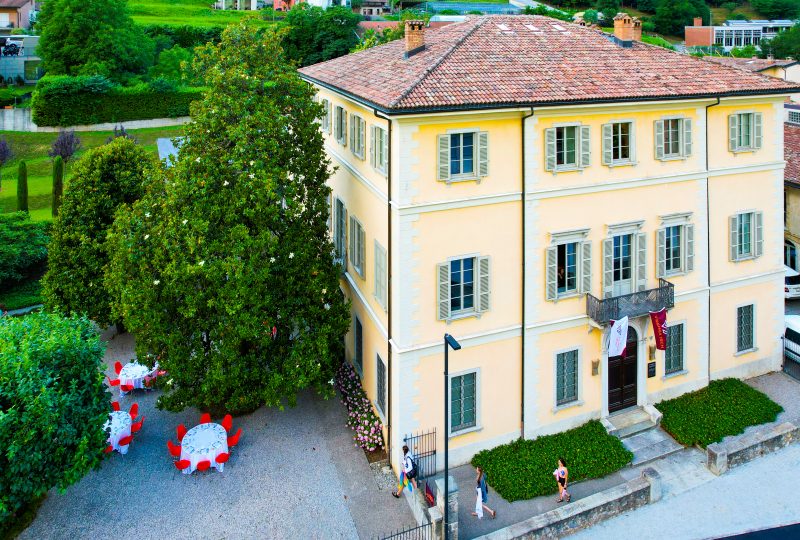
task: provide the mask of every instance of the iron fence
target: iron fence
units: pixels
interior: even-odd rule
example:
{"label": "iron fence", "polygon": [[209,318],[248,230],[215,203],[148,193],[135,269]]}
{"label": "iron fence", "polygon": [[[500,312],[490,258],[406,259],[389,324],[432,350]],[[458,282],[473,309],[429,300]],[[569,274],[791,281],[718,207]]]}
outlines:
{"label": "iron fence", "polygon": [[417,467],[417,479],[423,479],[434,475],[436,471],[436,429],[404,437],[404,443],[409,449],[412,454]]}
{"label": "iron fence", "polygon": [[658,288],[650,289],[604,299],[600,299],[590,294],[586,295],[587,315],[601,325],[607,325],[610,320],[618,320],[626,316],[635,317],[646,315],[651,311],[658,311],[664,308],[670,309],[674,307],[674,284],[660,278]]}
{"label": "iron fence", "polygon": [[377,537],[381,540],[433,540],[433,523],[426,523],[424,524],[399,530],[387,536]]}
{"label": "iron fence", "polygon": [[784,372],[796,379],[800,380],[800,334],[791,329],[786,329],[786,335],[783,339],[784,358],[783,365]]}

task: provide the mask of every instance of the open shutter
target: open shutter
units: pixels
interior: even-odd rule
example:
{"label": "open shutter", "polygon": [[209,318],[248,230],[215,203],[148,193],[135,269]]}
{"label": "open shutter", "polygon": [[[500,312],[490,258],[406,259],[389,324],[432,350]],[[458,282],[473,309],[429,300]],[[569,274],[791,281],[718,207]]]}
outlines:
{"label": "open shutter", "polygon": [[351,151],[355,152],[357,150],[355,142],[356,138],[357,120],[354,115],[350,115],[349,143],[351,148]]}
{"label": "open shutter", "polygon": [[579,130],[580,134],[580,167],[585,168],[589,167],[591,164],[591,143],[590,136],[591,130],[590,126],[580,126]]}
{"label": "open shutter", "polygon": [[611,165],[613,161],[613,124],[604,124],[602,127],[602,147],[603,165]]}
{"label": "open shutter", "polygon": [[349,239],[348,246],[349,252],[350,262],[354,267],[356,264],[355,258],[357,253],[356,248],[357,237],[357,233],[355,225],[354,218],[351,216],[349,220]]}
{"label": "open shutter", "polygon": [[608,239],[603,240],[603,294],[605,298],[613,297],[613,239]]}
{"label": "open shutter", "polygon": [[382,159],[380,165],[381,170],[386,174],[388,174],[389,158],[389,148],[388,131],[382,130],[383,137],[382,138],[383,150]]}
{"label": "open shutter", "polygon": [[753,149],[759,149],[762,147],[763,117],[762,113],[753,113]]}
{"label": "open shutter", "polygon": [[657,237],[656,250],[656,277],[661,278],[665,277],[666,273],[666,266],[665,262],[666,256],[666,230],[662,228],[657,230],[656,237]]}
{"label": "open shutter", "polygon": [[686,118],[682,119],[681,123],[683,131],[682,152],[682,157],[687,157],[691,156],[692,152],[692,119]]}
{"label": "open shutter", "polygon": [[636,122],[630,122],[628,144],[629,142],[629,147],[630,163],[636,163],[636,155],[637,150],[636,145]]}
{"label": "open shutter", "polygon": [[685,268],[687,273],[693,271],[694,267],[694,225],[688,224],[684,226],[686,242],[686,259]]}
{"label": "open shutter", "polygon": [[646,290],[647,286],[646,259],[646,233],[636,233],[637,261],[637,277],[636,275],[637,289],[640,291]]}
{"label": "open shutter", "polygon": [[490,307],[490,258],[487,256],[478,257],[479,297],[478,308],[481,313],[488,311]]}
{"label": "open shutter", "polygon": [[754,219],[755,223],[754,234],[754,256],[759,257],[763,255],[763,212],[754,212]]}
{"label": "open shutter", "polygon": [[654,122],[655,136],[655,157],[660,160],[664,158],[664,120],[658,120]]}
{"label": "open shutter", "polygon": [[591,283],[592,279],[591,270],[591,242],[585,241],[580,243],[582,264],[581,269],[581,293],[588,294],[591,290]]}
{"label": "open shutter", "polygon": [[732,114],[728,116],[728,125],[729,145],[729,149],[732,153],[737,150],[738,134],[738,128],[737,115]]}
{"label": "open shutter", "polygon": [[545,130],[545,170],[552,171],[556,168],[556,128],[550,128]]}
{"label": "open shutter", "polygon": [[358,227],[358,249],[359,267],[361,276],[364,277],[366,272],[366,268],[365,245],[365,232],[363,227]]}
{"label": "open shutter", "polygon": [[738,261],[738,229],[739,215],[729,216],[729,257],[730,261]]}
{"label": "open shutter", "polygon": [[557,247],[554,246],[546,248],[546,300],[553,301],[557,299]]}
{"label": "open shutter", "polygon": [[370,164],[374,169],[377,165],[377,161],[376,150],[377,146],[376,127],[371,125],[370,128]]}
{"label": "open shutter", "polygon": [[478,132],[478,172],[480,177],[484,177],[488,175],[489,160],[488,143],[488,132]]}
{"label": "open shutter", "polygon": [[347,114],[343,109],[342,111],[341,117],[342,121],[342,143],[345,147],[347,145],[348,133],[348,129]]}
{"label": "open shutter", "polygon": [[442,181],[448,181],[450,176],[450,139],[449,135],[438,135],[438,179]]}
{"label": "open shutter", "polygon": [[437,271],[438,293],[437,297],[438,307],[438,320],[447,320],[450,315],[450,282],[449,263],[441,263],[437,265]]}

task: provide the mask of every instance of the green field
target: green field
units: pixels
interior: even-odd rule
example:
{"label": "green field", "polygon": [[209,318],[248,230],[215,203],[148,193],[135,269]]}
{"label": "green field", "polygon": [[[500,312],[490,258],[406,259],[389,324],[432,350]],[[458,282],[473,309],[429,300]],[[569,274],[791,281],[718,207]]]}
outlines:
{"label": "green field", "polygon": [[[712,24],[716,25],[720,25],[732,15],[727,9],[720,7],[710,7],[712,15]],[[765,19],[761,15],[754,11],[749,2],[744,2],[733,11],[733,14],[745,14],[750,20],[759,19]]]}
{"label": "green field", "polygon": [[247,10],[216,10],[212,8],[213,0],[129,0],[129,10],[135,22],[142,24],[155,24],[205,26],[225,26],[255,12]]}
{"label": "green field", "polygon": [[[0,136],[6,137],[10,144],[14,153],[14,159],[2,167],[2,186],[0,190],[0,212],[16,211],[16,195],[18,162],[25,159],[28,169],[29,209],[32,220],[51,220],[52,186],[52,163],[47,154],[53,141],[56,137],[57,133],[36,133],[0,131]],[[156,139],[162,137],[174,137],[182,135],[183,130],[182,126],[142,129],[129,131],[144,147],[156,154]],[[105,143],[111,132],[78,132],[83,147],[78,153],[77,158],[89,148],[97,147]],[[75,157],[66,168],[66,182],[68,183]]]}

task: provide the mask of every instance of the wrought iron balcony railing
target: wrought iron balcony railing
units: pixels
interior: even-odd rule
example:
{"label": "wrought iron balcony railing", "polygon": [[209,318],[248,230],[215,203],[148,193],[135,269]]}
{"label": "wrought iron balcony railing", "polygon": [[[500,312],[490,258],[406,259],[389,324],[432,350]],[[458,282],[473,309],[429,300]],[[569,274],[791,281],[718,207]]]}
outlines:
{"label": "wrought iron balcony railing", "polygon": [[626,316],[635,317],[646,315],[651,311],[658,311],[664,308],[671,309],[674,305],[674,284],[660,278],[658,288],[602,299],[587,294],[586,299],[587,315],[600,325],[607,325],[610,320],[618,320]]}

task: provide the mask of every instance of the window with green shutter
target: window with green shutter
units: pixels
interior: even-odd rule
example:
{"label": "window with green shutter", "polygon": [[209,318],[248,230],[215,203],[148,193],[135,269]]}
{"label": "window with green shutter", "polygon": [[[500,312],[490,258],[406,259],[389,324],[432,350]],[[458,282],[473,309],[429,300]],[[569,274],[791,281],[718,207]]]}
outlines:
{"label": "window with green shutter", "polygon": [[730,261],[738,261],[751,259],[759,257],[763,254],[763,212],[744,212],[734,215],[729,218],[730,254]]}
{"label": "window with green shutter", "polygon": [[361,159],[365,159],[365,133],[366,125],[364,120],[359,115],[351,114],[350,117],[350,148],[352,153],[357,157]]}
{"label": "window with green shutter", "polygon": [[667,340],[665,354],[665,374],[670,374],[684,370],[684,323],[671,325],[667,329]]}
{"label": "window with green shutter", "polygon": [[322,129],[324,133],[330,133],[330,101],[327,99],[323,99],[322,103],[323,111],[321,122]]}
{"label": "window with green shutter", "polygon": [[572,125],[556,126],[545,130],[545,169],[553,172],[574,170],[589,167],[591,163],[591,153],[590,126]]}
{"label": "window with green shutter", "polygon": [[371,126],[371,138],[370,161],[373,168],[382,174],[387,174],[388,148],[388,143],[387,132],[383,128],[376,126]]}
{"label": "window with green shutter", "polygon": [[359,374],[363,374],[363,329],[362,324],[358,317],[354,315],[354,360],[353,362]]}
{"label": "window with green shutter", "polygon": [[438,136],[438,179],[447,182],[477,180],[489,175],[489,164],[488,133],[480,131],[465,131]]}
{"label": "window with green shutter", "polygon": [[385,415],[386,413],[386,387],[387,383],[386,378],[386,366],[384,362],[378,354],[376,354],[376,405],[380,412]]}
{"label": "window with green shutter", "polygon": [[334,138],[341,144],[346,146],[348,134],[347,129],[347,115],[342,106],[336,106],[334,109]]}
{"label": "window with green shutter", "polygon": [[690,224],[675,224],[662,227],[657,232],[657,265],[656,273],[659,278],[685,274],[693,270],[694,260],[694,226]]}
{"label": "window with green shutter", "polygon": [[556,354],[556,405],[561,406],[578,400],[578,349]]}
{"label": "window with green shutter", "polygon": [[336,198],[334,204],[334,245],[336,253],[336,259],[339,264],[344,264],[346,260],[347,234],[347,212],[344,203],[341,199]]}
{"label": "window with green shutter", "polygon": [[365,234],[363,226],[355,216],[350,216],[350,238],[349,247],[350,263],[359,275],[364,279],[365,247]]}
{"label": "window with green shutter", "polygon": [[728,119],[729,139],[729,150],[734,153],[739,152],[751,152],[761,148],[763,136],[762,131],[763,115],[760,113],[751,113],[740,113],[729,115]]}
{"label": "window with green shutter", "polygon": [[754,304],[737,307],[737,352],[741,352],[750,350],[755,348],[754,337]]}
{"label": "window with green shutter", "polygon": [[491,282],[490,276],[491,272],[490,258],[486,256],[455,258],[447,262],[437,265],[437,277],[438,285],[437,290],[438,320],[446,320],[479,314],[490,310]]}
{"label": "window with green shutter", "polygon": [[376,239],[374,243],[375,262],[374,281],[374,295],[378,303],[386,310],[387,308],[387,285],[388,281],[387,274],[387,252]]}
{"label": "window with green shutter", "polygon": [[692,121],[688,118],[668,118],[666,119],[658,120],[654,123],[655,135],[655,149],[656,159],[663,160],[684,159],[691,156],[693,139],[692,136]]}
{"label": "window with green shutter", "polygon": [[477,381],[477,372],[472,372],[461,375],[451,377],[450,382],[451,386],[450,399],[451,403],[450,426],[451,433],[465,430],[477,426],[477,405],[476,401]]}
{"label": "window with green shutter", "polygon": [[633,126],[633,122],[616,122],[614,123],[604,124],[602,128],[603,140],[603,164],[608,166],[625,165],[631,165],[634,161],[634,149]]}

